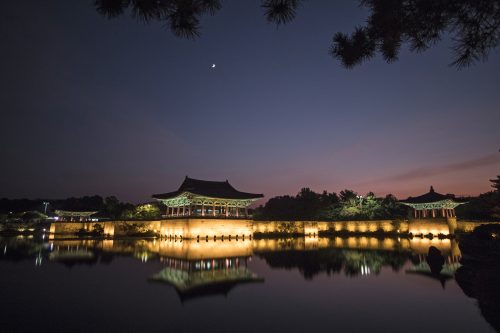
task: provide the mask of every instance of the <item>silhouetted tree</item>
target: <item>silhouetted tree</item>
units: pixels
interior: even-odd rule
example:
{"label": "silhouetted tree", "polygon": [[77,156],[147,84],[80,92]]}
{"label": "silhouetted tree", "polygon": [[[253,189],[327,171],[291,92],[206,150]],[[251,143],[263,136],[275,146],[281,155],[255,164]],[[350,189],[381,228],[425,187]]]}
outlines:
{"label": "silhouetted tree", "polygon": [[100,213],[105,216],[111,218],[121,218],[124,211],[134,209],[134,205],[120,202],[115,196],[109,196],[111,197],[106,197],[104,201],[104,207],[102,211]]}
{"label": "silhouetted tree", "polygon": [[403,205],[399,204],[398,200],[395,196],[391,194],[387,194],[385,198],[383,199],[381,204],[383,212],[381,218],[403,218],[407,217],[408,213],[408,207]]}
{"label": "silhouetted tree", "polygon": [[489,181],[493,184],[491,185],[495,190],[496,192],[500,193],[500,175],[499,177],[498,175],[496,179],[492,179]]}
{"label": "silhouetted tree", "polygon": [[486,59],[490,51],[498,46],[500,42],[500,1],[496,0],[364,0],[360,2],[370,10],[370,15],[365,26],[356,28],[354,32],[349,36],[343,33],[338,33],[334,36],[333,43],[330,51],[333,57],[339,59],[345,67],[349,68],[359,64],[380,52],[387,62],[391,62],[397,59],[402,43],[408,43],[412,51],[422,51],[437,43],[446,34],[450,34],[454,42],[453,48],[455,55],[452,65],[459,67],[467,66],[476,61]]}
{"label": "silhouetted tree", "polygon": [[[411,51],[420,52],[437,43],[445,35],[449,34],[454,42],[453,49],[455,54],[452,65],[460,68],[471,64],[479,60],[485,60],[490,52],[500,44],[500,0],[361,0],[361,5],[367,8],[370,13],[365,26],[358,26],[350,35],[339,32],[334,35],[330,53],[336,59],[340,60],[344,67],[351,68],[380,53],[388,63],[396,60],[403,44],[408,43]],[[200,16],[207,14],[214,15],[222,6],[221,0],[95,0],[95,7],[98,12],[108,18],[120,16],[129,10],[131,15],[139,21],[148,22],[155,20],[164,22],[177,37],[193,38],[200,35]],[[303,0],[261,0],[261,5],[268,21],[277,25],[289,23],[294,19]]]}
{"label": "silhouetted tree", "polygon": [[458,217],[462,219],[481,220],[496,220],[500,218],[500,193],[491,191],[487,193],[482,194],[474,198],[470,198],[466,204],[458,206],[456,209],[456,213]]}
{"label": "silhouetted tree", "polygon": [[396,197],[390,194],[383,198],[379,198],[372,192],[361,198],[352,190],[345,190],[341,191],[339,196],[335,193],[329,193],[325,190],[320,194],[316,193],[308,188],[303,188],[295,197],[289,196],[281,196],[272,198],[263,206],[259,207],[254,215],[255,219],[264,220],[341,220],[387,219],[402,218],[407,215],[407,208],[399,203]]}

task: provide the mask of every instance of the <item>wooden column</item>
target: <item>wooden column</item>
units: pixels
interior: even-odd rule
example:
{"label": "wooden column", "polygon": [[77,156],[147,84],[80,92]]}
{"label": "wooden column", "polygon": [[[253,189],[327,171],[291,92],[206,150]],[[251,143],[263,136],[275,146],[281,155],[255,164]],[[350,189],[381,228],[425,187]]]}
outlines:
{"label": "wooden column", "polygon": [[248,217],[248,207],[245,207],[245,217]]}
{"label": "wooden column", "polygon": [[213,216],[216,216],[216,207],[214,203],[212,207],[213,209]]}
{"label": "wooden column", "polygon": [[225,209],[226,209],[225,214],[226,218],[227,216],[228,218],[229,214],[228,208],[229,210],[229,206],[227,203]]}
{"label": "wooden column", "polygon": [[205,216],[204,205],[202,202],[201,208],[202,206],[201,211],[201,215],[204,216]]}
{"label": "wooden column", "polygon": [[236,217],[239,217],[239,207],[236,207]]}

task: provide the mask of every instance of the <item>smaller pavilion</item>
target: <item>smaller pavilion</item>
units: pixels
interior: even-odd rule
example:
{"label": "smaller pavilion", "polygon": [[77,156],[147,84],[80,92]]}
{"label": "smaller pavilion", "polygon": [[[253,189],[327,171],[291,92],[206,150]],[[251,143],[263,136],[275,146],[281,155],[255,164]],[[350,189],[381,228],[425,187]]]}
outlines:
{"label": "smaller pavilion", "polygon": [[171,192],[160,194],[154,194],[152,197],[167,206],[166,217],[200,216],[207,217],[249,217],[248,206],[255,201],[263,197],[263,194],[256,194],[238,191],[226,181],[210,181],[194,179],[186,177],[178,190]]}
{"label": "smaller pavilion", "polygon": [[415,197],[409,197],[408,199],[400,201],[400,203],[413,208],[413,218],[417,219],[436,218],[452,218],[456,217],[455,210],[456,207],[467,202],[457,202],[454,195],[449,194],[445,195],[435,192],[433,187],[431,186],[428,193]]}
{"label": "smaller pavilion", "polygon": [[59,222],[60,221],[76,221],[81,222],[88,221],[92,220],[91,216],[97,213],[97,211],[77,211],[59,210],[55,210],[55,214],[57,217]]}

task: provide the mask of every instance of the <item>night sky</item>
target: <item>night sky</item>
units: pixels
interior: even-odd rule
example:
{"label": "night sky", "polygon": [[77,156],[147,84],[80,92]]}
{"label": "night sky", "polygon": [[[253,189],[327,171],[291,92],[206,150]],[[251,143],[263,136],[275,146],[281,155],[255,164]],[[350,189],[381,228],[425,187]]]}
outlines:
{"label": "night sky", "polygon": [[498,50],[490,55],[489,60],[461,70],[447,66],[454,58],[447,39],[422,54],[410,53],[404,45],[398,62],[387,64],[379,57],[348,71],[327,53],[332,38],[336,31],[350,32],[363,23],[369,13],[355,1],[305,1],[293,23],[277,28],[267,22],[259,1],[226,1],[216,15],[202,17],[202,36],[196,40],[180,39],[159,23],[143,24],[126,15],[111,21],[97,13],[91,1],[5,1],[0,12],[1,37],[0,88],[0,197],[57,198],[95,194],[116,196],[122,200],[137,202],[149,201],[152,193],[176,190],[185,176],[211,180],[228,180],[238,189],[272,196],[297,193],[301,187],[332,191],[350,188],[363,194],[370,190],[379,195],[393,193],[399,197],[423,194],[432,184],[437,192],[473,195],[490,190],[489,180],[500,173],[500,59]]}

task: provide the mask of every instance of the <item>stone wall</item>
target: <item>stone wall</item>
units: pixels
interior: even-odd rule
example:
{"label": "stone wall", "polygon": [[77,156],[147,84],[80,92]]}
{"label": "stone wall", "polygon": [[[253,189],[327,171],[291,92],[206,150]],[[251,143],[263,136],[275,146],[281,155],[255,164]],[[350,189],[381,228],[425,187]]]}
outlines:
{"label": "stone wall", "polygon": [[274,233],[295,233],[309,235],[314,235],[320,232],[352,232],[365,233],[381,231],[386,232],[399,232],[404,233],[408,231],[408,225],[407,221],[377,220],[371,221],[254,221],[253,228],[253,232],[265,234]]}
{"label": "stone wall", "polygon": [[487,224],[499,224],[500,222],[500,221],[496,222],[485,222],[467,221],[458,221],[457,224],[457,228],[459,231],[466,232],[470,232],[475,228],[480,225]]}
{"label": "stone wall", "polygon": [[197,238],[230,237],[251,237],[253,233],[252,226],[253,221],[244,219],[214,219],[192,218],[181,218],[177,219],[146,221],[117,221],[95,222],[55,222],[51,224],[50,234],[74,234],[83,229],[89,232],[93,230],[96,224],[104,228],[104,235],[114,237],[127,236],[127,230],[135,229],[142,232],[147,231],[158,233],[160,236],[165,237],[193,239]]}
{"label": "stone wall", "polygon": [[411,233],[415,235],[424,235],[431,234],[435,236],[452,234],[456,231],[469,232],[479,225],[492,222],[482,222],[458,221],[454,218],[442,219],[418,219],[406,221],[394,220],[354,221],[255,221],[243,219],[215,219],[193,218],[181,218],[177,219],[146,221],[117,221],[95,222],[53,222],[50,229],[51,234],[74,234],[82,229],[91,232],[96,224],[101,226],[106,236],[127,236],[127,232],[133,224],[138,231],[148,231],[158,233],[161,237],[192,239],[198,239],[229,237],[250,237],[256,234],[287,234],[316,235],[320,232],[342,232],[365,233],[381,232],[390,233]]}

